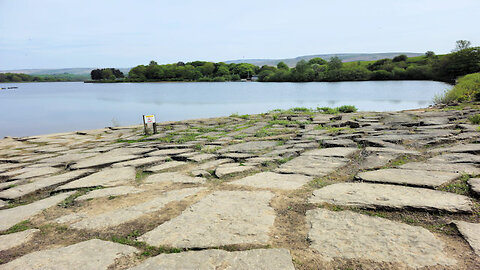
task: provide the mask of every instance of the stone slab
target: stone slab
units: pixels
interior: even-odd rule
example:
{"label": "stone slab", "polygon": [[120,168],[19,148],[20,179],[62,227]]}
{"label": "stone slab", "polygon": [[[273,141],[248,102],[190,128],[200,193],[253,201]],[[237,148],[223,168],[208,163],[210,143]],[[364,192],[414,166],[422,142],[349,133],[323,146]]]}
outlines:
{"label": "stone slab", "polygon": [[183,166],[187,164],[186,162],[178,161],[170,161],[162,164],[158,165],[145,169],[145,171],[149,172],[156,173],[169,170],[175,169],[179,167]]}
{"label": "stone slab", "polygon": [[448,163],[439,163],[417,162],[409,162],[398,167],[404,169],[420,170],[439,171],[451,172],[460,173],[464,173],[474,175],[480,174],[480,168],[473,164],[465,163],[456,163],[452,164]]}
{"label": "stone slab", "polygon": [[90,168],[99,167],[104,167],[110,165],[114,163],[126,161],[136,159],[140,157],[140,156],[132,154],[128,151],[121,151],[122,149],[114,150],[105,153],[99,154],[89,158],[83,159],[72,165],[71,168],[74,169]]}
{"label": "stone slab", "polygon": [[215,175],[220,178],[237,174],[246,172],[250,172],[256,169],[256,167],[254,166],[245,165],[241,165],[237,163],[230,163],[228,164],[223,164],[218,167],[215,171]]}
{"label": "stone slab", "polygon": [[0,190],[2,190],[14,187],[18,185],[26,182],[26,180],[13,180],[15,181],[1,182],[0,185]]}
{"label": "stone slab", "polygon": [[137,168],[145,166],[149,166],[154,165],[158,163],[164,162],[168,157],[164,156],[154,156],[156,157],[151,157],[141,158],[133,160],[116,163],[113,164],[112,167],[117,168],[123,167],[130,166]]}
{"label": "stone slab", "polygon": [[417,151],[411,150],[407,150],[394,148],[386,147],[387,148],[379,147],[366,147],[365,150],[367,152],[379,152],[396,154],[403,155],[419,155],[421,154]]}
{"label": "stone slab", "polygon": [[191,157],[186,158],[191,161],[198,162],[202,162],[213,159],[217,156],[213,154],[209,154],[205,153],[203,154],[198,154]]}
{"label": "stone slab", "polygon": [[86,175],[93,171],[87,170],[77,170],[61,174],[32,180],[32,182],[25,184],[16,186],[0,192],[0,198],[7,199],[16,199],[34,192],[54,186],[62,184],[73,180]]}
{"label": "stone slab", "polygon": [[183,149],[164,149],[155,151],[148,154],[150,156],[172,156],[181,154],[194,151],[192,150],[194,149],[185,148],[181,148]]}
{"label": "stone slab", "polygon": [[331,260],[335,258],[372,260],[378,262],[397,262],[415,268],[430,266],[444,266],[453,265],[457,262],[443,252],[444,243],[438,239],[430,232],[422,227],[409,225],[377,217],[368,216],[348,211],[331,211],[324,209],[307,210],[307,222],[309,229],[308,238],[311,242],[311,247],[317,251],[324,259]]}
{"label": "stone slab", "polygon": [[432,163],[469,163],[480,164],[480,155],[476,155],[467,153],[453,153],[449,154],[445,154],[436,156],[431,158],[427,160],[427,162]]}
{"label": "stone slab", "polygon": [[344,158],[330,157],[326,157],[310,155],[302,155],[287,162],[281,165],[279,168],[275,169],[275,172],[293,174],[301,174],[318,177],[326,175],[347,164],[348,160]]}
{"label": "stone slab", "polygon": [[103,229],[123,224],[124,223],[132,221],[140,217],[145,214],[161,210],[168,203],[185,199],[186,197],[194,195],[205,189],[203,188],[187,188],[189,189],[184,189],[166,192],[149,201],[139,204],[124,208],[111,211],[101,214],[83,219],[70,225],[71,228],[78,229]]}
{"label": "stone slab", "polygon": [[480,152],[480,144],[459,144],[461,145],[456,145],[449,147],[433,149],[428,152],[437,153],[445,152],[456,153],[464,153],[479,154]]}
{"label": "stone slab", "polygon": [[93,239],[65,247],[51,249],[38,251],[25,255],[6,264],[0,266],[1,270],[19,269],[28,270],[46,269],[53,270],[63,270],[67,269],[86,270],[104,270],[114,263],[116,259],[133,254],[138,251],[136,248],[129,246],[97,239]]}
{"label": "stone slab", "polygon": [[135,168],[131,167],[124,167],[122,168],[106,168],[96,173],[90,175],[71,182],[65,185],[60,186],[55,190],[68,190],[81,188],[102,186],[105,187],[110,187],[122,185],[126,185],[134,183],[136,175]]}
{"label": "stone slab", "polygon": [[248,142],[232,145],[227,146],[217,151],[219,153],[235,152],[244,153],[256,152],[275,147],[278,143],[274,141],[251,141],[253,142]]}
{"label": "stone slab", "polygon": [[245,191],[218,191],[210,195],[183,211],[181,215],[173,219],[162,224],[153,230],[139,237],[138,240],[143,241],[154,246],[168,246],[184,248],[193,248],[212,247],[237,244],[269,244],[269,232],[274,223],[275,217],[275,212],[269,205],[270,201],[273,197],[272,193],[268,191],[257,191],[253,192]]}
{"label": "stone slab", "polygon": [[[30,178],[43,176],[53,174],[61,171],[62,170],[58,168],[48,167],[28,167],[15,171],[11,171],[11,173],[16,175],[13,175],[9,177],[9,178],[13,180],[16,179],[28,179]],[[7,174],[9,173],[4,173]]]}
{"label": "stone slab", "polygon": [[375,152],[377,153],[372,153],[367,156],[362,162],[359,166],[360,171],[361,170],[370,169],[376,169],[380,168],[384,166],[389,162],[397,157],[399,155],[387,153]]}
{"label": "stone slab", "polygon": [[149,176],[145,179],[144,183],[150,184],[161,183],[169,182],[174,183],[181,183],[196,184],[200,184],[205,183],[205,179],[201,177],[193,177],[181,174],[182,173],[174,172],[166,172],[168,173],[164,173],[154,174]]}
{"label": "stone slab", "polygon": [[333,147],[329,148],[325,148],[308,151],[302,154],[304,156],[313,156],[332,157],[338,157],[343,158],[348,157],[360,151],[361,150],[357,148],[341,147]]}
{"label": "stone slab", "polygon": [[470,223],[462,221],[454,221],[454,223],[464,238],[469,244],[472,248],[477,256],[480,256],[480,224],[476,223]]}
{"label": "stone slab", "polygon": [[357,175],[357,178],[364,181],[373,182],[383,183],[398,184],[404,184],[413,186],[428,187],[437,187],[441,185],[449,182],[461,177],[461,173],[456,173],[437,171],[411,170],[407,169],[383,169],[379,170],[365,172],[362,172]]}
{"label": "stone slab", "polygon": [[70,164],[78,161],[84,159],[89,158],[96,155],[95,153],[68,153],[70,154],[66,154],[55,157],[40,160],[39,163],[40,163],[60,164],[65,165]]}
{"label": "stone slab", "polygon": [[257,188],[273,189],[292,190],[299,189],[314,178],[303,175],[293,174],[280,174],[272,172],[263,172],[250,176],[231,182],[229,184],[247,186]]}
{"label": "stone slab", "polygon": [[56,205],[65,199],[69,196],[73,194],[73,192],[68,192],[60,194],[41,200],[37,201],[33,203],[16,207],[3,210],[0,210],[0,231],[6,230],[16,224],[20,222],[28,219],[33,216],[39,214],[43,210],[51,207]]}
{"label": "stone slab", "polygon": [[470,178],[468,181],[468,183],[470,186],[472,190],[476,195],[480,196],[480,178]]}
{"label": "stone slab", "polygon": [[40,230],[38,229],[30,229],[23,231],[4,235],[0,235],[0,251],[4,251],[13,248],[17,247],[29,241],[34,237],[36,233],[40,232]]}
{"label": "stone slab", "polygon": [[257,249],[242,251],[229,252],[222,250],[215,249],[199,251],[192,251],[173,254],[162,254],[146,260],[138,266],[131,268],[131,270],[155,270],[160,269],[165,270],[188,269],[213,269],[248,270],[252,269],[271,270],[295,270],[290,253],[287,249],[276,249]]}
{"label": "stone slab", "polygon": [[344,206],[351,206],[376,209],[377,208],[400,209],[410,208],[426,210],[442,210],[450,212],[472,212],[472,202],[468,197],[452,193],[422,188],[417,188],[382,184],[360,183],[339,183],[330,185],[314,191],[313,195],[309,200],[310,203],[326,203]]}
{"label": "stone slab", "polygon": [[5,201],[1,200],[0,201],[0,208],[6,206],[7,204]]}
{"label": "stone slab", "polygon": [[78,201],[82,201],[91,199],[98,198],[113,196],[118,196],[137,193],[144,192],[144,190],[136,188],[132,186],[120,186],[116,187],[108,188],[94,190],[89,192],[86,194],[79,197],[74,200]]}

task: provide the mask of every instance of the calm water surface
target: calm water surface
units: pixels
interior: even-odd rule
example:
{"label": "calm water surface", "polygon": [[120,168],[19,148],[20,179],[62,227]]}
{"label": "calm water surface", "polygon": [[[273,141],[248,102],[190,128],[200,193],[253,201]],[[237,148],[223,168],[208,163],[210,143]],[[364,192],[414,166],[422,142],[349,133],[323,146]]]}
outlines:
{"label": "calm water surface", "polygon": [[101,128],[107,126],[141,124],[143,114],[155,114],[158,121],[177,120],[221,116],[227,116],[233,113],[246,114],[260,113],[275,109],[286,109],[294,107],[305,107],[353,105],[364,111],[385,111],[411,109],[428,106],[435,95],[450,89],[450,85],[438,82],[426,81],[367,81],[369,82],[303,83],[268,83],[246,82],[204,83],[130,83],[108,84],[87,84],[79,82],[0,84],[0,87],[17,86],[17,90],[0,90],[0,136],[26,136],[59,132]]}

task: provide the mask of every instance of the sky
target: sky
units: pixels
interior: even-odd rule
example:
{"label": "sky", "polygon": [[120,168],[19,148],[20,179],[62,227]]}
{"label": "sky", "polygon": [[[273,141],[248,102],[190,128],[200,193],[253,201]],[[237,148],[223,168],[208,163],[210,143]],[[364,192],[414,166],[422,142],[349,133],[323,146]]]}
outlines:
{"label": "sky", "polygon": [[474,0],[328,0],[264,1],[196,0],[159,1],[147,0],[0,0],[0,70],[19,69],[91,67],[131,67],[154,60],[161,64],[182,61],[206,60],[215,62],[238,59],[265,58],[273,59],[294,57],[305,55],[335,53],[424,52],[431,50],[438,54],[451,52],[457,39],[471,40],[473,46],[480,46],[480,0]]}

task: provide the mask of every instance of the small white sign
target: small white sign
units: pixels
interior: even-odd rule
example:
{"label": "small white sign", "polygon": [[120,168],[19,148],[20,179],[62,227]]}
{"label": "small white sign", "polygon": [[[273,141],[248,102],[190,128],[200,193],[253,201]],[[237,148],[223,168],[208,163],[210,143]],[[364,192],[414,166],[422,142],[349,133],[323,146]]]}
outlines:
{"label": "small white sign", "polygon": [[155,123],[155,116],[153,115],[145,115],[144,118],[145,123],[149,124],[150,123]]}

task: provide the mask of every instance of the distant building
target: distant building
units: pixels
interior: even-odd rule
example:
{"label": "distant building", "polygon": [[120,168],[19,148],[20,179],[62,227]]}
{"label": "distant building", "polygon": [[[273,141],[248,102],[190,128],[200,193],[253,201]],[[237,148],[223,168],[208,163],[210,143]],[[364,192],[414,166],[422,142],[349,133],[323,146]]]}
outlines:
{"label": "distant building", "polygon": [[251,81],[258,81],[258,76],[255,75],[251,77]]}

